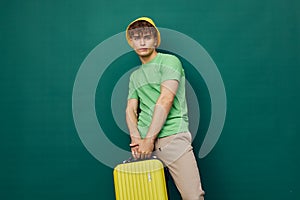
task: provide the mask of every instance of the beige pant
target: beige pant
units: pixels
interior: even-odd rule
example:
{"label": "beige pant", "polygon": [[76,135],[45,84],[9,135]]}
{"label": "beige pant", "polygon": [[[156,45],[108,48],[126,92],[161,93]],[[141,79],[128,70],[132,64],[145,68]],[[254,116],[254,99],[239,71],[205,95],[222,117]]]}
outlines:
{"label": "beige pant", "polygon": [[166,137],[158,138],[155,144],[155,149],[154,153],[168,168],[177,188],[179,191],[183,200],[204,200],[204,192],[202,189],[199,172],[191,143],[192,138],[189,132],[180,133]]}

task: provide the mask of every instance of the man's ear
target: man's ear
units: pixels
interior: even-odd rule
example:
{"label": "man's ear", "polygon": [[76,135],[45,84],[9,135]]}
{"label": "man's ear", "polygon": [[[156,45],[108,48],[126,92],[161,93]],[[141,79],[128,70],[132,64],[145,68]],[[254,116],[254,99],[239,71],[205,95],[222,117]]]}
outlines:
{"label": "man's ear", "polygon": [[157,47],[157,38],[155,38],[154,47]]}
{"label": "man's ear", "polygon": [[132,38],[129,38],[128,42],[131,47],[133,48],[133,45]]}

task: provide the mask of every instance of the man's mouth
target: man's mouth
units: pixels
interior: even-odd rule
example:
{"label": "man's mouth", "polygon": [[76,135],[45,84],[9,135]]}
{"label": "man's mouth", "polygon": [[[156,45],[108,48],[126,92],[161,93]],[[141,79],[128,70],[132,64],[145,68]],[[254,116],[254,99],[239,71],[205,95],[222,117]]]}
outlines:
{"label": "man's mouth", "polygon": [[149,49],[147,48],[142,48],[138,49],[138,51],[147,51]]}

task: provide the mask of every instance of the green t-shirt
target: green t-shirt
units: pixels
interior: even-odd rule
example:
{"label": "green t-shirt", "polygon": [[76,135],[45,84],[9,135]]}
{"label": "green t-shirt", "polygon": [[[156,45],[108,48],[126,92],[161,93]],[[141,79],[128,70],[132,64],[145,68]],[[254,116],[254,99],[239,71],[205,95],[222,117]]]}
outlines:
{"label": "green t-shirt", "polygon": [[139,101],[140,112],[138,118],[138,129],[142,138],[146,136],[147,132],[152,120],[152,116],[156,102],[160,94],[160,87],[161,83],[167,80],[177,80],[179,83],[178,89],[172,106],[165,123],[158,135],[159,138],[182,132],[188,131],[188,122],[187,107],[185,93],[185,75],[180,60],[176,56],[168,54],[158,53],[154,59],[147,63],[142,65],[130,75],[128,99],[138,99]]}

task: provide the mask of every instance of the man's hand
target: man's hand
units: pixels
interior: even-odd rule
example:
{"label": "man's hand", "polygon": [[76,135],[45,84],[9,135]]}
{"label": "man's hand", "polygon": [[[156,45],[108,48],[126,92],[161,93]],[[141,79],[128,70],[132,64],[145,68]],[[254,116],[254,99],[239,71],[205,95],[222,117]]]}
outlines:
{"label": "man's hand", "polygon": [[140,157],[141,159],[150,158],[154,148],[154,142],[153,138],[145,138],[143,139],[142,139],[139,145],[138,152],[140,155]]}
{"label": "man's hand", "polygon": [[130,144],[129,147],[130,145],[132,155],[134,159],[139,159],[140,157],[139,148],[140,142],[141,144],[141,139],[139,138],[136,138],[132,139]]}

